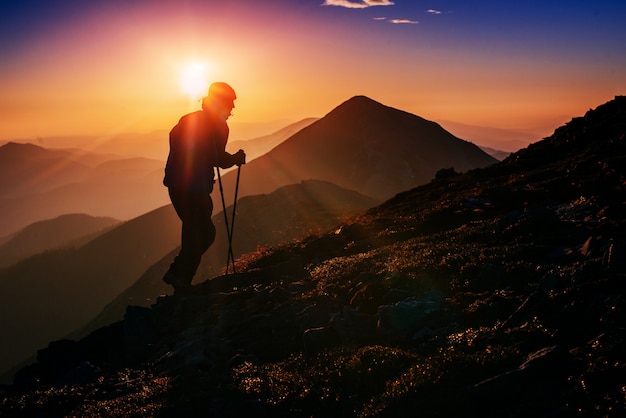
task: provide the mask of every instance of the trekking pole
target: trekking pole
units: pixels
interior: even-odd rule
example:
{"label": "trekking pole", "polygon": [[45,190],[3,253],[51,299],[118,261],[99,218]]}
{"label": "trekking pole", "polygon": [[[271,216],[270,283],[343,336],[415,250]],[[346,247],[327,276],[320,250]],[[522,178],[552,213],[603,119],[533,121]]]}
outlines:
{"label": "trekking pole", "polygon": [[229,242],[229,256],[232,261],[233,274],[236,274],[235,267],[234,256],[232,248],[232,242],[233,238],[236,209],[237,199],[239,184],[241,168],[239,164],[237,172],[236,185],[234,198],[233,209],[232,214],[228,240]]}
{"label": "trekking pole", "polygon": [[[226,274],[228,274],[229,266],[231,261],[232,249],[231,240],[231,236],[225,202],[221,177],[220,171],[219,167],[216,167],[218,176],[218,181],[219,185],[224,217],[225,221],[225,226],[227,234],[228,242],[228,250],[226,266]],[[234,258],[233,260],[233,274],[234,272]]]}

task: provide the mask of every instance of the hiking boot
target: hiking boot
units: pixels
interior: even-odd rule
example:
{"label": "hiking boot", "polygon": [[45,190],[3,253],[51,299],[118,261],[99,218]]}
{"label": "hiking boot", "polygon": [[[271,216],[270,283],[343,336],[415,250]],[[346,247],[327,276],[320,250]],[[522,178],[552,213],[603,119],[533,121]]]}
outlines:
{"label": "hiking boot", "polygon": [[176,275],[172,272],[168,270],[164,276],[162,280],[166,283],[172,285],[176,291],[181,290],[187,290],[191,288],[191,284],[181,279]]}

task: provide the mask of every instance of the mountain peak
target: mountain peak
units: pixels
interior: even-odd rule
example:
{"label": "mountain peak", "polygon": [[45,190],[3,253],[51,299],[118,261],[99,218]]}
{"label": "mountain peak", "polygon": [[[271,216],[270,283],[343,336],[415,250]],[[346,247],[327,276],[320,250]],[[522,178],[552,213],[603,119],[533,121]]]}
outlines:
{"label": "mountain peak", "polygon": [[34,152],[40,153],[47,152],[45,148],[35,145],[31,143],[20,143],[10,141],[0,147],[0,155],[18,156],[17,155],[31,154]]}
{"label": "mountain peak", "polygon": [[376,104],[381,106],[385,106],[383,105],[377,101],[370,98],[364,95],[356,95],[349,99],[344,102],[344,104],[352,103],[364,105],[362,104]]}
{"label": "mountain peak", "polygon": [[393,109],[375,100],[363,95],[357,95],[347,100],[341,104],[331,111],[328,115],[332,115],[338,113],[342,114],[354,112],[374,112],[383,109]]}
{"label": "mountain peak", "polygon": [[[309,178],[325,180],[374,198],[386,199],[401,191],[429,182],[441,168],[454,167],[456,171],[461,172],[495,163],[494,159],[475,146],[454,136],[437,124],[410,113],[384,105],[365,96],[360,95],[353,97],[339,105],[322,118],[298,132],[271,151],[246,165],[246,178],[254,178],[241,184],[239,191],[244,194],[266,193],[283,185]],[[226,175],[223,180],[227,190],[234,190],[234,177]]]}

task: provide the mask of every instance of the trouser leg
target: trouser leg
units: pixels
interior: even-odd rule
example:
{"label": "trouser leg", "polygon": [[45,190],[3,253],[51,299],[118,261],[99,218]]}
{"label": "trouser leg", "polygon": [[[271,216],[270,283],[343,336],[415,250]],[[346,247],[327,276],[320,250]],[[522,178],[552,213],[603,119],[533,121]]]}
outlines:
{"label": "trouser leg", "polygon": [[170,271],[181,281],[185,283],[191,283],[203,255],[215,240],[216,231],[211,219],[213,206],[210,194],[192,193],[170,189],[170,197],[177,213],[182,222],[181,249],[171,266]]}

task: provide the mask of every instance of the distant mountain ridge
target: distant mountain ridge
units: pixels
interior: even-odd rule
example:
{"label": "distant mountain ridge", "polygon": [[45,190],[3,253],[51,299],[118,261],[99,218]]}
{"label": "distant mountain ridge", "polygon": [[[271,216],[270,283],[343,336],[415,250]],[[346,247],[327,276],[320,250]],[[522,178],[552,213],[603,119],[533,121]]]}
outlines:
{"label": "distant mountain ridge", "polygon": [[480,146],[481,149],[485,152],[493,157],[499,161],[501,161],[508,157],[511,153],[512,152],[508,152],[500,150],[499,150],[484,146]]}
{"label": "distant mountain ridge", "polygon": [[[536,142],[542,138],[541,133],[528,132],[517,130],[471,125],[445,120],[438,122],[446,129],[458,136],[470,141],[483,148],[492,148],[508,153],[515,152],[526,147],[531,143]],[[548,133],[552,131],[548,129],[553,127],[552,125],[541,129],[539,128],[533,130],[539,132],[545,131]]]}
{"label": "distant mountain ridge", "polygon": [[[240,188],[241,195],[270,192],[281,186],[311,178],[332,182],[344,188],[377,198],[388,198],[399,192],[429,182],[440,169],[453,167],[458,173],[498,162],[475,145],[455,137],[435,123],[409,113],[386,106],[364,96],[355,96],[340,105],[325,116],[301,130],[266,154],[243,167]],[[234,190],[235,175],[227,174],[224,178],[225,190]]]}
{"label": "distant mountain ridge", "polygon": [[[231,141],[229,149],[247,148],[249,162],[243,170],[240,196],[271,192],[282,186],[310,179],[324,180],[375,198],[387,198],[398,192],[431,180],[439,169],[453,167],[458,172],[497,162],[472,144],[452,136],[436,124],[402,111],[388,107],[363,96],[357,96],[340,105],[322,119],[308,118],[287,126],[269,135],[247,141]],[[69,213],[84,213],[94,216],[108,216],[125,221],[169,202],[167,194],[161,184],[164,161],[167,155],[167,132],[154,132],[140,136],[120,135],[110,138],[51,138],[41,143],[58,141],[69,146],[84,146],[88,150],[46,149],[34,144],[9,143],[0,147],[0,180],[0,214],[4,221],[0,226],[0,236],[10,234],[33,222]],[[153,147],[161,159],[131,158],[127,156],[140,154],[145,147]],[[231,199],[235,178],[226,174],[225,179],[227,197]],[[117,150],[125,156],[98,153]]]}
{"label": "distant mountain ridge", "polygon": [[32,351],[51,338],[58,338],[80,327],[145,271],[148,267],[171,251],[180,241],[180,225],[172,206],[168,205],[121,224],[79,248],[64,248],[38,254],[0,271],[0,332],[4,342],[0,347],[0,369],[5,369],[31,355]]}
{"label": "distant mountain ridge", "polygon": [[11,234],[31,223],[71,213],[83,213],[93,216],[111,217],[122,220],[133,218],[169,202],[166,190],[162,185],[164,162],[145,158],[122,158],[118,156],[97,154],[76,150],[50,150],[31,144],[8,143],[0,147],[0,216],[3,221],[0,225],[0,236]]}
{"label": "distant mountain ridge", "polygon": [[0,147],[0,198],[6,199],[50,190],[73,181],[79,181],[89,172],[89,167],[72,159],[70,152],[57,150],[52,151],[32,144],[21,144],[10,142]]}
{"label": "distant mountain ridge", "polygon": [[23,229],[10,238],[0,246],[0,268],[16,262],[24,258],[49,250],[57,249],[63,246],[72,245],[81,246],[83,240],[120,222],[114,218],[104,217],[94,217],[83,214],[66,214],[54,219],[36,222]]}
{"label": "distant mountain ridge", "polygon": [[145,133],[120,133],[108,135],[95,136],[81,135],[41,137],[34,139],[17,139],[11,142],[34,145],[50,150],[78,150],[91,155],[115,155],[119,158],[133,158],[140,157],[164,161],[167,157],[168,148],[167,131],[159,130]]}

